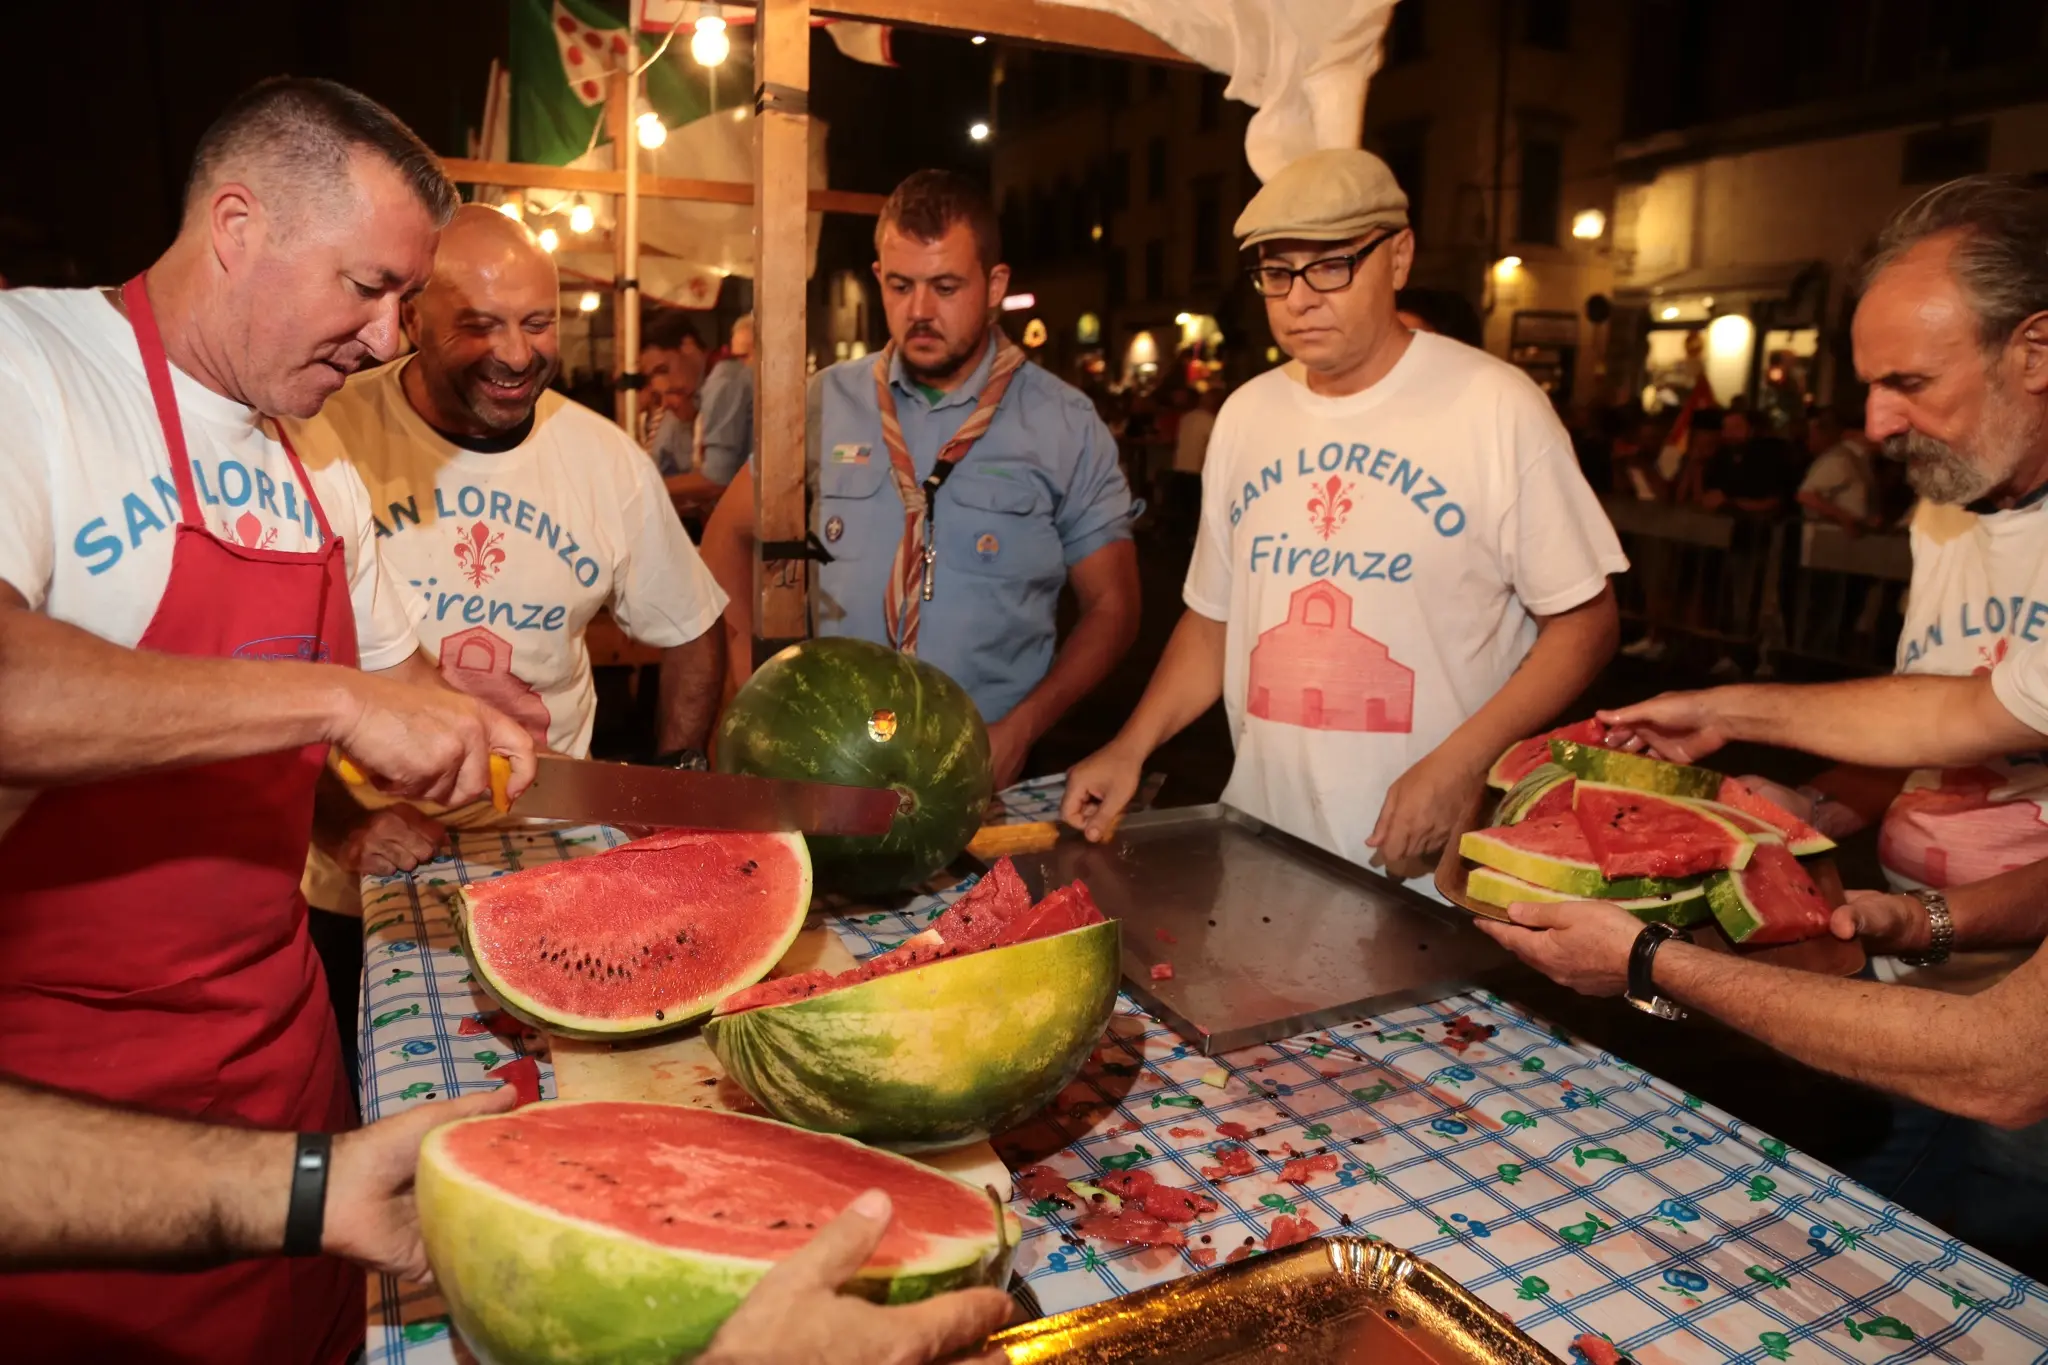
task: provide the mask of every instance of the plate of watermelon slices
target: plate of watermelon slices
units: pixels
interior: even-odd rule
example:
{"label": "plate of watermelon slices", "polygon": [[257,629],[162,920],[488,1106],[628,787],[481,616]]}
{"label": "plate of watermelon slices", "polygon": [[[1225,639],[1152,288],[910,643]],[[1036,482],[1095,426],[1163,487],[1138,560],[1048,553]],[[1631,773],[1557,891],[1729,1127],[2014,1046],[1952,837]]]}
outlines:
{"label": "plate of watermelon slices", "polygon": [[1828,931],[1829,912],[1844,899],[1839,873],[1825,854],[1835,845],[1817,830],[1734,779],[1704,767],[1676,764],[1607,746],[1607,726],[1593,718],[1521,741],[1504,752],[1486,778],[1499,797],[1476,803],[1470,822],[1446,848],[1435,878],[1448,900],[1476,914],[1502,920],[1515,902],[1610,899],[1647,922],[1659,921],[1695,931],[1695,940],[1804,970],[1846,975],[1860,970],[1866,958],[1859,944],[1835,939]]}

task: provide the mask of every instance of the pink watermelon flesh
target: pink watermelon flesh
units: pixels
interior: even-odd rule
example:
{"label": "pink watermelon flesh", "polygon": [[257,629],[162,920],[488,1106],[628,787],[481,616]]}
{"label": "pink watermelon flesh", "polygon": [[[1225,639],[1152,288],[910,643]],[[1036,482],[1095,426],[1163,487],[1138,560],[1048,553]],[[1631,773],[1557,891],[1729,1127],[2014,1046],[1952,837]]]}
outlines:
{"label": "pink watermelon flesh", "polygon": [[1511,745],[1495,762],[1487,776],[1488,785],[1503,789],[1509,788],[1535,768],[1550,760],[1549,742],[1553,739],[1566,740],[1595,745],[1604,743],[1609,728],[1596,718],[1589,718]]}
{"label": "pink watermelon flesh", "polygon": [[1671,878],[1730,868],[1739,860],[1748,841],[1701,810],[1676,798],[1580,781],[1576,787],[1574,813],[1605,878],[1644,876]]}
{"label": "pink watermelon flesh", "polygon": [[995,1214],[985,1194],[937,1172],[854,1143],[753,1117],[676,1105],[594,1101],[530,1106],[501,1117],[442,1130],[443,1153],[460,1171],[530,1204],[660,1245],[713,1255],[772,1261],[790,1256],[867,1188],[887,1190],[894,1209],[888,1228],[867,1265],[885,1267],[930,1262],[957,1240],[987,1240]]}
{"label": "pink watermelon flesh", "polygon": [[[1784,845],[1758,845],[1746,869],[1726,874],[1735,879],[1747,908],[1762,923],[1736,941],[1748,948],[1807,940],[1828,934],[1831,910],[1802,864]],[[1710,903],[1721,918],[1720,898],[1710,893]],[[1724,930],[1730,926],[1724,918]]]}
{"label": "pink watermelon flesh", "polygon": [[1573,808],[1573,790],[1576,782],[1564,781],[1545,793],[1524,813],[1523,820],[1528,820],[1570,815]]}
{"label": "pink watermelon flesh", "polygon": [[807,998],[948,958],[1046,937],[1105,920],[1082,882],[1054,890],[1034,907],[1028,891],[1008,858],[1000,860],[971,890],[952,905],[927,930],[854,969],[837,974],[815,971],[761,983],[724,1000],[715,1012],[721,1016]]}
{"label": "pink watermelon flesh", "polygon": [[549,864],[464,888],[464,912],[472,953],[488,984],[517,994],[527,1003],[500,1002],[546,1026],[583,1021],[638,1021],[653,1029],[700,1015],[731,990],[757,980],[783,952],[808,910],[808,870],[798,836],[678,830],[642,839],[594,856]]}
{"label": "pink watermelon flesh", "polygon": [[1799,855],[1821,852],[1834,846],[1832,841],[1812,826],[1765,797],[1754,792],[1733,777],[1724,779],[1717,794],[1719,802],[1766,822],[1780,833],[1791,851]]}

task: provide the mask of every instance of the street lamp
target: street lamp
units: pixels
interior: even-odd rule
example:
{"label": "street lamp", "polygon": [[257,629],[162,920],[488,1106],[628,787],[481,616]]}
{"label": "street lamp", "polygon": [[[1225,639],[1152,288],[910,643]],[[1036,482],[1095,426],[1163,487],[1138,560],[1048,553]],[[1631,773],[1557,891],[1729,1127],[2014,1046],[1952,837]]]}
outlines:
{"label": "street lamp", "polygon": [[1603,211],[1597,208],[1590,208],[1579,211],[1573,218],[1571,229],[1574,239],[1590,241],[1599,239],[1604,233],[1606,225],[1606,217]]}
{"label": "street lamp", "polygon": [[1521,257],[1514,255],[1507,255],[1496,261],[1493,267],[1493,273],[1496,280],[1505,281],[1511,279],[1521,270],[1523,263]]}

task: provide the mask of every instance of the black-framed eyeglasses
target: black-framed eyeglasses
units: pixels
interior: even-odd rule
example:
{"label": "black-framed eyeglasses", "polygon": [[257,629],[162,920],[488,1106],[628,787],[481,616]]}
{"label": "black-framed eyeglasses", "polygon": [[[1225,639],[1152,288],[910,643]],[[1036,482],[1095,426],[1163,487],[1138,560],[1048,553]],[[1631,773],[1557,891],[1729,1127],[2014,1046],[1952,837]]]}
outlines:
{"label": "black-framed eyeglasses", "polygon": [[1288,295],[1296,278],[1303,279],[1314,292],[1327,293],[1342,291],[1352,283],[1358,266],[1383,244],[1400,234],[1396,231],[1381,236],[1349,254],[1318,259],[1298,268],[1272,263],[1263,263],[1248,268],[1246,272],[1258,293],[1264,297],[1278,299]]}

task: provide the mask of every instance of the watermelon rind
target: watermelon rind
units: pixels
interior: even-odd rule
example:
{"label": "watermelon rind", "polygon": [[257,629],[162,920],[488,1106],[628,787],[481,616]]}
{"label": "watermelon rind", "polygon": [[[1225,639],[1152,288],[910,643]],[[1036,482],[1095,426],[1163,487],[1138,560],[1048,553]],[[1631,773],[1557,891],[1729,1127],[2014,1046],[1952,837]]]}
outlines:
{"label": "watermelon rind", "polygon": [[1493,824],[1506,826],[1519,823],[1541,799],[1563,784],[1576,780],[1570,771],[1555,763],[1545,763],[1532,770],[1513,785],[1502,797],[1497,807]]}
{"label": "watermelon rind", "polygon": [[1749,869],[1712,874],[1705,881],[1707,903],[1722,931],[1732,943],[1765,946],[1773,943],[1792,942],[1826,932],[1825,921],[1810,926],[1812,934],[1790,932],[1780,916],[1781,929],[1772,929],[1772,916],[1754,900],[1756,892],[1765,887],[1772,873],[1787,875],[1797,872],[1806,889],[1818,899],[1818,892],[1789,850],[1780,846],[1760,850]]}
{"label": "watermelon rind", "polygon": [[568,1038],[592,1041],[615,1041],[666,1033],[692,1024],[708,1016],[720,1000],[765,978],[791,947],[802,928],[809,909],[813,887],[812,865],[803,835],[792,833],[780,836],[751,834],[751,838],[782,838],[801,868],[800,891],[793,899],[784,930],[751,960],[733,962],[725,979],[694,999],[681,1000],[661,1011],[661,1018],[635,1016],[613,1017],[568,1013],[555,1010],[509,984],[473,932],[475,919],[471,895],[492,885],[489,881],[455,889],[449,900],[451,917],[479,985],[508,1014],[534,1028]]}
{"label": "watermelon rind", "polygon": [[[663,1365],[695,1359],[773,1262],[658,1244],[605,1224],[563,1214],[510,1193],[453,1160],[445,1149],[448,1135],[465,1125],[495,1123],[511,1115],[466,1119],[431,1131],[421,1146],[414,1190],[420,1231],[439,1292],[464,1339],[487,1365]],[[1007,1283],[1012,1236],[992,1215],[986,1238],[943,1242],[929,1260],[890,1267],[864,1266],[844,1290],[880,1303],[908,1303],[960,1288]],[[898,1157],[928,1176],[951,1180],[985,1201],[985,1194],[941,1171]],[[617,1108],[606,1101],[551,1101],[550,1110],[592,1104]],[[766,1126],[770,1120],[723,1115]]]}
{"label": "watermelon rind", "polygon": [[1621,786],[1657,795],[1711,799],[1717,797],[1724,775],[1705,768],[1670,763],[1639,754],[1566,740],[1552,740],[1550,746],[1552,760],[1581,779]]}
{"label": "watermelon rind", "polygon": [[1514,831],[1530,828],[1522,825],[1472,830],[1461,836],[1460,855],[1474,862],[1574,898],[1621,899],[1670,895],[1695,884],[1695,879],[1635,877],[1610,880],[1602,876],[1597,865],[1589,859],[1564,858],[1513,844]]}
{"label": "watermelon rind", "polygon": [[1591,796],[1645,803],[1665,802],[1696,815],[1713,827],[1728,840],[1724,862],[1700,870],[1740,869],[1747,866],[1761,837],[1768,842],[1782,842],[1781,838],[1752,835],[1745,826],[1752,818],[1737,812],[1727,812],[1715,802],[1671,796],[1628,785],[1580,778],[1574,789],[1574,810],[1579,811],[1582,798]]}
{"label": "watermelon rind", "polygon": [[1769,798],[1752,791],[1735,777],[1724,780],[1716,796],[1718,801],[1766,823],[1779,831],[1789,849],[1795,856],[1806,857],[1829,851],[1837,847],[1834,841]]}
{"label": "watermelon rind", "polygon": [[[1708,922],[1712,917],[1703,886],[1691,885],[1661,896],[1619,899],[1608,902],[1628,911],[1644,921],[1668,923],[1678,927],[1690,927]],[[1468,876],[1467,895],[1477,902],[1503,908],[1518,903],[1555,903],[1582,899],[1529,882],[1497,870],[1481,866],[1473,869]]]}
{"label": "watermelon rind", "polygon": [[1036,1112],[1072,1082],[1107,1027],[1120,984],[1119,931],[1113,920],[1015,944],[956,956],[788,1003],[712,1017],[703,1032],[727,1073],[770,1114],[801,1127],[850,1136],[903,1152],[953,1146],[1006,1130]]}
{"label": "watermelon rind", "polygon": [[1507,791],[1533,768],[1543,762],[1549,741],[1560,739],[1596,743],[1606,735],[1608,727],[1596,718],[1588,718],[1517,742],[1508,746],[1489,768],[1486,778],[1487,786]]}
{"label": "watermelon rind", "polygon": [[956,858],[979,830],[993,789],[992,751],[985,724],[970,695],[947,674],[922,660],[867,640],[828,636],[807,640],[781,651],[755,672],[727,706],[716,737],[716,767],[722,772],[897,790],[904,802],[886,836],[814,836],[809,843],[819,889],[857,897],[878,897],[918,887]]}
{"label": "watermelon rind", "polygon": [[1672,798],[1685,805],[1709,814],[1733,826],[1756,843],[1782,844],[1786,842],[1784,832],[1775,824],[1752,812],[1714,800],[1699,798]]}

